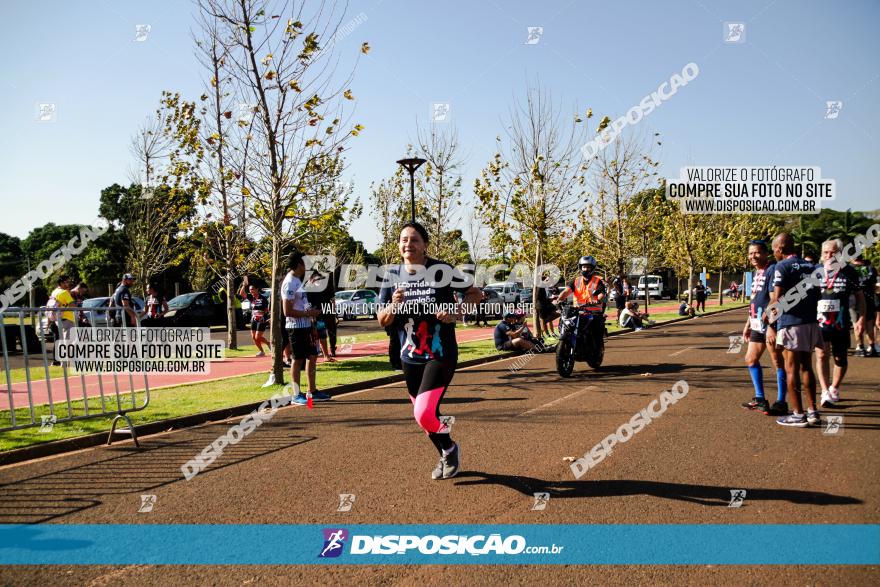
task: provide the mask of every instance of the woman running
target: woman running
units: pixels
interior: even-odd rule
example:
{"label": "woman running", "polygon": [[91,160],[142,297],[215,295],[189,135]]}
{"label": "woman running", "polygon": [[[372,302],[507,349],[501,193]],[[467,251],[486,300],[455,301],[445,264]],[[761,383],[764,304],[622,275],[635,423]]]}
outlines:
{"label": "woman running", "polygon": [[455,324],[461,313],[460,305],[456,304],[455,291],[462,291],[464,302],[470,304],[477,303],[481,296],[479,290],[467,284],[463,275],[446,263],[428,257],[426,253],[429,237],[424,227],[414,221],[403,225],[400,235],[399,247],[404,263],[387,272],[379,298],[382,308],[377,313],[379,324],[384,327],[393,326],[400,343],[400,356],[407,387],[413,406],[415,420],[426,433],[438,451],[440,459],[432,474],[434,480],[452,478],[458,473],[460,464],[460,449],[450,436],[450,428],[440,421],[439,405],[455,372],[458,351],[455,335]]}

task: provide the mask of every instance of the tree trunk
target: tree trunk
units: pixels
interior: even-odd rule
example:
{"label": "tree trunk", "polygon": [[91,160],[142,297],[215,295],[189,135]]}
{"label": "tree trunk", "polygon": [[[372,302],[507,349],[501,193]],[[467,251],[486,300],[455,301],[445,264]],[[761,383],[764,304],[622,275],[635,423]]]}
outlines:
{"label": "tree trunk", "polygon": [[285,320],[281,295],[281,283],[284,276],[281,257],[281,239],[276,235],[272,236],[272,279],[270,336],[272,346],[273,372],[276,384],[284,385],[283,349],[281,329],[284,328]]}
{"label": "tree trunk", "polygon": [[535,326],[535,333],[536,337],[541,337],[543,333],[542,325],[540,321],[537,302],[538,298],[538,288],[539,278],[537,269],[542,265],[542,247],[541,240],[538,240],[535,259],[535,270],[533,271],[532,308],[533,322]]}
{"label": "tree trunk", "polygon": [[227,294],[226,306],[227,320],[227,347],[233,350],[237,349],[237,325],[235,307],[233,297],[234,293],[234,276],[231,264],[227,263],[227,269],[225,279],[225,286]]}
{"label": "tree trunk", "polygon": [[719,285],[718,289],[719,299],[719,306],[723,306],[723,293],[722,289],[723,279],[723,269],[720,269],[719,276]]}

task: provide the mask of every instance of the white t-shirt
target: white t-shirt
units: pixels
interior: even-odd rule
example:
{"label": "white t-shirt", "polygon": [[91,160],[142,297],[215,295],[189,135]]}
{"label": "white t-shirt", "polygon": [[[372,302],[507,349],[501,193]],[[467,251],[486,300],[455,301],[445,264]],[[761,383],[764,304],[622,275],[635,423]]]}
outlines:
{"label": "white t-shirt", "polygon": [[628,317],[633,316],[633,312],[632,312],[627,308],[626,308],[620,313],[619,320],[619,324],[622,328]]}
{"label": "white t-shirt", "polygon": [[[310,306],[303,288],[301,280],[289,272],[282,283],[281,292],[281,296],[282,300],[292,300],[294,309],[300,311],[308,310]],[[308,317],[294,317],[286,316],[286,328],[290,329],[295,328],[307,328],[312,326],[312,320]]]}

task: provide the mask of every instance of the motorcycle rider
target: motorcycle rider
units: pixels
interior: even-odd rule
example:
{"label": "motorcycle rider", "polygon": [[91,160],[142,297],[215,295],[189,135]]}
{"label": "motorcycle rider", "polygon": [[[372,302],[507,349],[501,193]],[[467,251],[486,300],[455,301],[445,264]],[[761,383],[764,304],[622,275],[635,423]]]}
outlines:
{"label": "motorcycle rider", "polygon": [[558,295],[554,303],[558,304],[565,300],[569,295],[573,295],[576,302],[579,306],[583,306],[590,311],[603,312],[606,289],[605,281],[595,272],[596,266],[596,260],[590,255],[580,257],[579,262],[581,274],[569,283],[565,289]]}

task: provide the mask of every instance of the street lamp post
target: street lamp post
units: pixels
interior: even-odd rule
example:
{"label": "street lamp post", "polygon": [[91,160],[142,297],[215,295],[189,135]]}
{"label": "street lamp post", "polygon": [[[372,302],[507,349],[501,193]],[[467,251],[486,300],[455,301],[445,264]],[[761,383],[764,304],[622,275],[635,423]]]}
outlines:
{"label": "street lamp post", "polygon": [[405,158],[397,161],[397,163],[401,165],[409,172],[411,187],[411,221],[415,223],[415,203],[414,180],[414,172],[427,160],[420,158]]}

